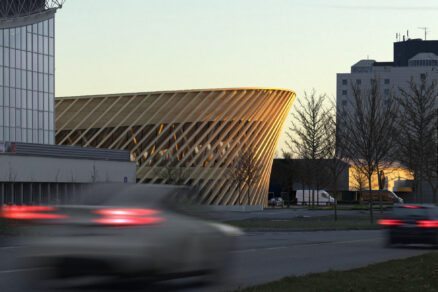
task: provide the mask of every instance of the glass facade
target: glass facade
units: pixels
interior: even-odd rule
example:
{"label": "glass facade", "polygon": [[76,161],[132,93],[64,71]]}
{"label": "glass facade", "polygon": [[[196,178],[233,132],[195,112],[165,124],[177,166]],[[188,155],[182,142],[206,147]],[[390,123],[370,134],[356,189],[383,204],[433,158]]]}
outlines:
{"label": "glass facade", "polygon": [[54,53],[54,32],[55,28],[54,15],[48,19],[29,25],[0,29],[0,141],[9,141],[30,143],[53,144],[55,132],[54,123]]}

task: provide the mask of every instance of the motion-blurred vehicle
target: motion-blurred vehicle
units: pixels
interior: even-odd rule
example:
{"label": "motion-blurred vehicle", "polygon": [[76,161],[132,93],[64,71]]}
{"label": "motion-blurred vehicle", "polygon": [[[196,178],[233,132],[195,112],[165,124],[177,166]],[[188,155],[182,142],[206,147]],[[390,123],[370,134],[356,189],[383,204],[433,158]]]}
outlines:
{"label": "motion-blurred vehicle", "polygon": [[66,206],[12,206],[2,207],[1,217],[32,223],[26,229],[26,257],[40,266],[47,267],[52,271],[54,278],[97,275],[146,277],[152,279],[165,279],[192,276],[201,276],[211,280],[223,272],[227,265],[229,250],[233,247],[234,237],[242,233],[239,229],[223,224],[210,222],[186,215],[183,198],[189,198],[191,190],[184,187],[140,184],[130,185],[104,185],[93,188],[84,195],[81,204]]}
{"label": "motion-blurred vehicle", "polygon": [[284,201],[281,197],[277,197],[276,200],[276,206],[280,206],[283,207],[284,205]]}
{"label": "motion-blurred vehicle", "polygon": [[272,198],[268,201],[268,205],[271,206],[276,206],[276,200],[274,196],[273,198]]}
{"label": "motion-blurred vehicle", "polygon": [[417,244],[438,244],[438,208],[433,205],[425,205],[413,204],[411,205],[394,205],[392,215],[387,219],[382,219],[378,221],[379,224],[386,227],[387,231],[387,245],[416,243]]}
{"label": "motion-blurred vehicle", "polygon": [[297,190],[296,193],[297,204],[299,205],[314,204],[322,204],[326,205],[330,204],[334,204],[334,198],[329,195],[325,190],[314,190],[312,193],[312,190]]}
{"label": "motion-blurred vehicle", "polygon": [[404,203],[404,200],[398,196],[393,192],[389,190],[383,190],[379,191],[375,190],[377,191],[363,191],[362,194],[362,200],[368,202],[370,201],[370,198],[372,198],[373,202],[377,202],[376,203],[380,201],[380,194],[382,197],[382,202],[387,203]]}
{"label": "motion-blurred vehicle", "polygon": [[269,202],[269,205],[275,207],[275,206],[279,206],[283,207],[284,206],[284,202],[282,198],[280,197],[273,197],[275,198],[271,198]]}

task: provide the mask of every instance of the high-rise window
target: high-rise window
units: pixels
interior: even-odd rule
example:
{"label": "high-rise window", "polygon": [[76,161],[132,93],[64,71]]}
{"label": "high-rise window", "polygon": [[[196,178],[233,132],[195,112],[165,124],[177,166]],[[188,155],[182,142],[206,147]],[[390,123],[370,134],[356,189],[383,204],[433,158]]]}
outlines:
{"label": "high-rise window", "polygon": [[0,29],[0,115],[3,119],[0,123],[0,141],[10,141],[34,143],[54,144],[54,67],[54,14],[33,24],[9,28]]}

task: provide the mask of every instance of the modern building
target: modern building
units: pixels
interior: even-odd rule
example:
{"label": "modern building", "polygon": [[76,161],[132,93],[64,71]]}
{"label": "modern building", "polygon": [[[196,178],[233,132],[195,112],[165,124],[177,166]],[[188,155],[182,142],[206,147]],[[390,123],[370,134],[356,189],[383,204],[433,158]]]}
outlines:
{"label": "modern building", "polygon": [[135,183],[135,165],[129,161],[129,151],[117,151],[111,150],[51,145],[7,142],[0,144],[0,205],[5,204],[41,204],[62,203],[74,200],[76,196],[80,194],[86,185],[94,183]]}
{"label": "modern building", "polygon": [[0,109],[1,116],[0,121],[0,141],[9,141],[45,144],[54,144],[54,117],[55,75],[54,71],[55,55],[55,13],[61,6],[61,1],[29,0],[5,0],[0,3]]}
{"label": "modern building", "polygon": [[361,60],[352,66],[350,73],[337,73],[337,107],[348,109],[352,99],[352,85],[356,85],[365,90],[371,87],[371,83],[379,80],[381,93],[386,96],[392,93],[396,93],[400,87],[406,89],[408,86],[408,81],[412,78],[419,81],[423,77],[427,76],[429,79],[438,80],[438,41],[426,41],[419,39],[408,40],[394,43],[394,60],[390,62],[378,62],[374,60]]}
{"label": "modern building", "polygon": [[251,186],[250,205],[265,205],[267,201],[270,173],[274,154],[282,127],[295,98],[295,93],[291,90],[267,88],[232,88],[226,89],[170,91],[69,97],[55,98],[56,122],[56,144],[125,150],[129,150],[131,159],[137,164],[136,177],[138,183],[178,183],[190,185],[199,188],[203,203],[218,205],[239,205],[239,196],[246,205],[247,186],[242,190],[242,184],[233,179],[232,170],[245,151],[251,151],[256,161],[254,168],[258,169],[257,181]]}
{"label": "modern building", "polygon": [[[311,170],[316,168],[321,169],[328,167],[332,161],[328,160],[317,161],[313,163],[302,159],[295,159],[291,160],[281,159],[274,159],[270,184],[270,192],[272,197],[282,196],[285,200],[289,194],[293,200],[296,190],[306,189],[310,189],[309,182],[309,178],[314,178],[311,174]],[[339,167],[340,171],[338,177],[337,186],[334,182],[329,173],[319,179],[318,183],[320,188],[334,194],[335,190],[338,194],[338,200],[351,201],[357,200],[358,196],[358,192],[369,189],[367,178],[351,163],[345,161],[337,163],[343,163],[344,167]],[[381,187],[395,192],[407,202],[411,202],[415,201],[412,192],[412,183],[413,177],[411,173],[398,163],[394,162],[390,164],[386,163],[382,170],[383,183]],[[372,190],[379,190],[379,182],[376,174],[371,177]]]}
{"label": "modern building", "polygon": [[[393,61],[385,62],[380,62],[373,60],[361,60],[352,66],[350,73],[337,73],[337,108],[346,112],[352,109],[351,105],[354,97],[352,87],[357,86],[359,90],[366,90],[370,89],[373,82],[378,82],[381,96],[398,95],[400,88],[408,90],[410,80],[420,83],[421,79],[426,78],[430,81],[438,81],[438,41],[434,40],[411,39],[395,42],[393,46]],[[408,193],[412,196],[412,182],[413,176],[400,166],[389,167],[387,172],[389,180],[388,188],[398,192],[404,192]],[[432,202],[432,193],[429,186],[423,187],[425,195],[425,201]],[[357,183],[350,180],[350,188]],[[353,166],[350,170],[350,176],[352,176]]]}
{"label": "modern building", "polygon": [[0,0],[0,204],[27,204],[60,202],[79,192],[84,184],[102,182],[135,183],[135,164],[130,162],[128,151],[112,151],[100,149],[84,149],[77,147],[55,146],[54,98],[55,94],[55,12],[62,6],[63,0]]}

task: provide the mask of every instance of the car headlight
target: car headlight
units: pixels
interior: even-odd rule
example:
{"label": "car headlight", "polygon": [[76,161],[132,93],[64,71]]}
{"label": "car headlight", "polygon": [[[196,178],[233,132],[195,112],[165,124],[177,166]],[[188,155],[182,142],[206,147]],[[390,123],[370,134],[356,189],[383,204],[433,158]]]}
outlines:
{"label": "car headlight", "polygon": [[240,229],[239,228],[224,224],[220,223],[208,223],[223,233],[229,236],[240,236],[244,235],[244,232]]}

